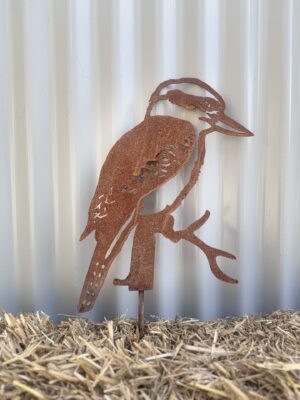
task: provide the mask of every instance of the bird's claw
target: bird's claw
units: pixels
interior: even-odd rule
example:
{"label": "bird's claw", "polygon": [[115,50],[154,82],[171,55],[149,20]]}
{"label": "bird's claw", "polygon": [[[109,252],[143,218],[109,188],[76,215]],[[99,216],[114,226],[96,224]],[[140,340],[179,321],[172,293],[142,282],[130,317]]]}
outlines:
{"label": "bird's claw", "polygon": [[210,246],[203,242],[200,238],[196,236],[194,232],[202,226],[206,222],[210,215],[210,211],[206,211],[203,216],[191,224],[186,228],[182,230],[178,231],[174,231],[173,227],[174,225],[174,221],[170,221],[171,223],[165,225],[165,229],[161,233],[167,238],[174,242],[178,242],[182,239],[186,240],[200,248],[205,254],[208,260],[211,270],[215,277],[225,282],[232,283],[238,283],[238,281],[223,272],[218,266],[216,258],[219,256],[224,257],[230,259],[237,259],[234,255],[230,253]]}
{"label": "bird's claw", "polygon": [[231,277],[223,272],[218,265],[217,260],[216,260],[218,256],[224,257],[230,259],[237,259],[234,255],[228,252],[210,246],[205,243],[199,238],[195,234],[191,234],[186,240],[187,240],[194,244],[202,250],[205,254],[208,260],[210,268],[215,277],[225,282],[230,283],[234,283],[235,285],[239,281]]}
{"label": "bird's claw", "polygon": [[122,286],[126,286],[130,284],[130,281],[128,277],[124,279],[114,279],[113,282],[114,285]]}

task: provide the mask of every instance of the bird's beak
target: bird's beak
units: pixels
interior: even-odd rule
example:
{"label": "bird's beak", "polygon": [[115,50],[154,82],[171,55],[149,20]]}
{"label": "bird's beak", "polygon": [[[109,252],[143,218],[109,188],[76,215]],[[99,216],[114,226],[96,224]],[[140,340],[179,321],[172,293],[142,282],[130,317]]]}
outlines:
{"label": "bird's beak", "polygon": [[[237,122],[226,115],[222,114],[218,119],[218,122],[220,122],[225,125],[221,126],[217,125],[215,125],[215,129],[216,131],[227,135],[236,136],[243,136],[247,137],[254,136],[254,134]],[[232,128],[233,129],[228,129],[228,128]]]}

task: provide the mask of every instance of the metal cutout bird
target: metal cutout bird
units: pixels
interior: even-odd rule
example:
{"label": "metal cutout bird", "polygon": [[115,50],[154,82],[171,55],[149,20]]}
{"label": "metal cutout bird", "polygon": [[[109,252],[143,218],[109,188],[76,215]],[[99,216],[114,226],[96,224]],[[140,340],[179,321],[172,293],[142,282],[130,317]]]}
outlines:
{"label": "metal cutout bird", "polygon": [[[151,290],[153,286],[155,243],[155,236],[158,232],[175,243],[184,239],[199,247],[206,255],[212,272],[220,280],[231,283],[238,282],[221,271],[215,259],[220,256],[235,260],[235,256],[227,252],[209,246],[194,234],[207,220],[210,214],[207,210],[204,215],[185,229],[180,231],[174,231],[174,218],[171,214],[178,208],[196,182],[205,158],[205,139],[208,134],[217,132],[232,136],[243,137],[254,136],[251,132],[225,114],[225,102],[217,92],[207,84],[196,78],[169,79],[160,84],[151,96],[144,120],[120,138],[111,149],[102,167],[97,187],[90,206],[87,225],[80,239],[82,240],[94,231],[97,244],[85,280],[78,305],[78,311],[83,312],[89,311],[93,306],[112,263],[121,250],[131,231],[135,228],[130,271],[126,279],[114,279],[114,285],[127,285],[130,290],[139,290],[139,320],[140,334],[143,335],[143,300],[144,290]],[[183,168],[190,158],[196,147],[197,155],[189,180],[173,202],[161,211],[151,214],[141,214],[144,198],[175,176]],[[201,130],[197,138],[193,125],[188,121],[165,115],[151,115],[152,108],[160,101],[164,100],[181,107],[201,113],[199,120],[206,122],[207,127]],[[206,92],[208,96],[196,96],[177,89],[168,90],[164,95],[161,91],[174,84],[194,84]]]}

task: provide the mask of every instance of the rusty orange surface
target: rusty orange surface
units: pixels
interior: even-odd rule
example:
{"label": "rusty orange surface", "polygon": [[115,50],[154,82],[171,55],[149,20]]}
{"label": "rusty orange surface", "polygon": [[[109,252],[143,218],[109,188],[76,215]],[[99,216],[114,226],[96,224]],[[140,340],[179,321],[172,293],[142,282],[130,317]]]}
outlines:
{"label": "rusty orange surface", "polygon": [[[174,243],[184,239],[199,247],[205,254],[212,272],[220,280],[231,283],[238,282],[221,271],[215,259],[220,256],[235,260],[235,255],[212,247],[203,242],[195,233],[208,219],[209,211],[185,229],[178,231],[174,231],[174,218],[171,214],[177,209],[196,183],[205,158],[205,140],[207,135],[216,132],[231,136],[248,137],[254,134],[225,114],[225,103],[222,97],[207,84],[195,78],[170,79],[160,84],[151,96],[144,120],[120,138],[111,149],[102,167],[97,187],[90,206],[87,225],[81,236],[81,240],[95,231],[96,247],[85,280],[78,305],[78,311],[83,312],[89,311],[93,306],[112,263],[121,250],[131,231],[135,228],[130,271],[126,279],[114,279],[114,285],[126,285],[131,290],[151,290],[153,286],[155,246],[156,234],[162,234]],[[151,214],[141,214],[144,197],[156,190],[177,174],[189,160],[193,152],[198,153],[188,182],[171,204],[167,206],[161,211]],[[206,122],[207,127],[196,134],[193,125],[188,121],[169,116],[159,115],[151,116],[151,110],[160,101],[168,101],[176,105],[199,113],[199,120]],[[207,92],[207,96],[198,96],[186,93],[179,89],[171,89],[162,94],[162,90],[178,84],[194,84]]]}

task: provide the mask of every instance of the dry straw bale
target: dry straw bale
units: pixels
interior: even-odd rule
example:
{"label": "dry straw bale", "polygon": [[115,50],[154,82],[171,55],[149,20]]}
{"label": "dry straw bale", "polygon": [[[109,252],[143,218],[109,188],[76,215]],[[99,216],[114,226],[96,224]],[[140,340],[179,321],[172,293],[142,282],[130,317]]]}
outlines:
{"label": "dry straw bale", "polygon": [[218,320],[209,322],[190,319],[157,321],[146,324],[146,333],[143,340],[138,340],[135,321],[121,319],[96,323],[80,318],[70,318],[56,326],[44,312],[15,316],[4,312],[0,318],[0,399],[7,399],[131,399],[262,399],[300,399],[300,366],[299,351],[300,329],[300,312],[278,311],[268,316]]}

